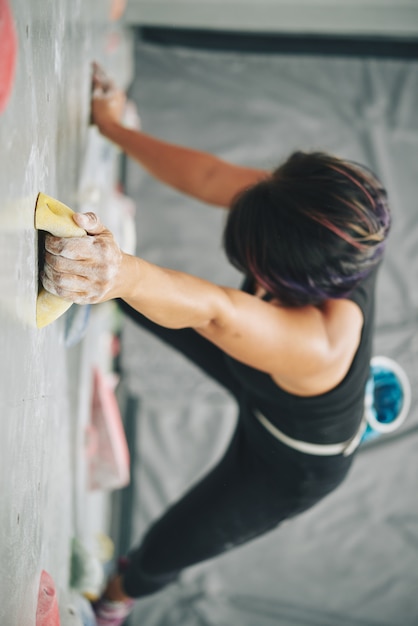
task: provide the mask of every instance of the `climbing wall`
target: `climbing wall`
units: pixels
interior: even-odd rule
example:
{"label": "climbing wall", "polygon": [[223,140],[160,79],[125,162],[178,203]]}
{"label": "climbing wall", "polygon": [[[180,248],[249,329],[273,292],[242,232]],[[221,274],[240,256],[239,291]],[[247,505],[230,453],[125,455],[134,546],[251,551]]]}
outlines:
{"label": "climbing wall", "polygon": [[126,87],[131,78],[132,69],[129,33],[111,17],[113,2],[49,0],[38,2],[14,1],[11,8],[2,0],[0,4],[0,62],[2,82],[0,116],[0,313],[1,335],[0,384],[0,581],[0,623],[9,626],[32,626],[36,619],[36,609],[41,572],[46,569],[54,582],[61,606],[69,583],[71,538],[78,533],[88,545],[93,529],[107,531],[108,496],[101,492],[90,493],[87,488],[84,448],[84,427],[89,418],[93,367],[100,358],[105,364],[109,354],[106,342],[114,314],[106,308],[91,312],[85,338],[70,347],[65,317],[40,331],[35,327],[35,307],[38,285],[37,251],[38,239],[34,226],[34,208],[38,192],[42,191],[64,202],[76,210],[97,210],[105,221],[110,208],[102,199],[111,196],[118,175],[118,155],[115,149],[104,143],[89,123],[90,66],[93,59],[103,63],[117,75],[122,87]]}

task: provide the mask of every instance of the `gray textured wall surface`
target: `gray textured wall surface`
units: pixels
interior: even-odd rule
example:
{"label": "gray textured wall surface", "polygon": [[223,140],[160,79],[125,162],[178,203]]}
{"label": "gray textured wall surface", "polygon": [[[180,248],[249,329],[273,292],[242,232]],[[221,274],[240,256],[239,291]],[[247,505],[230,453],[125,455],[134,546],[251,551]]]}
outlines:
{"label": "gray textured wall surface", "polygon": [[[125,85],[133,64],[122,43],[122,34],[107,18],[108,4],[98,7],[95,2],[65,1],[26,2],[14,0],[12,8],[18,41],[16,70],[12,93],[7,106],[0,116],[1,165],[0,170],[0,315],[1,335],[0,388],[0,623],[6,626],[31,626],[35,623],[36,605],[41,572],[44,568],[53,576],[58,592],[67,590],[70,570],[70,539],[79,532],[88,540],[91,529],[102,529],[103,505],[96,499],[97,513],[88,519],[91,510],[86,489],[86,468],[83,429],[89,418],[92,363],[98,354],[98,337],[93,332],[87,345],[68,350],[64,341],[65,318],[41,330],[35,327],[35,307],[38,284],[37,257],[37,235],[34,229],[34,212],[37,193],[42,191],[66,203],[76,210],[81,208],[80,181],[100,188],[100,179],[94,176],[94,160],[99,161],[97,153],[85,162],[86,149],[94,132],[89,127],[89,113],[91,62],[94,58],[102,61],[117,73]],[[107,324],[98,322],[102,332]]]}

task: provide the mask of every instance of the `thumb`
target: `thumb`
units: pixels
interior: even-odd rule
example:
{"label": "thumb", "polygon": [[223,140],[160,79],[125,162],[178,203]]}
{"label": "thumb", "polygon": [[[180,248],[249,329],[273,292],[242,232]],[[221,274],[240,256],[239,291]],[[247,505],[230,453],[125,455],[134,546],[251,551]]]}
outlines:
{"label": "thumb", "polygon": [[88,234],[92,235],[96,235],[100,234],[106,230],[105,228],[96,214],[92,212],[85,213],[76,213],[73,215],[73,219],[77,225],[84,229]]}

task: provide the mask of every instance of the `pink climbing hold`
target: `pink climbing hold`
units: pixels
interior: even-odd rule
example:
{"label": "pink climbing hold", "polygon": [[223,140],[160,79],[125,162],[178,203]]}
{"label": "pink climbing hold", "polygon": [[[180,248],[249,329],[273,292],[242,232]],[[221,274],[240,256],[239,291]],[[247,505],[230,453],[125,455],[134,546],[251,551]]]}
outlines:
{"label": "pink climbing hold", "polygon": [[12,89],[15,72],[17,49],[17,37],[13,17],[8,0],[0,0],[0,114],[6,108]]}
{"label": "pink climbing hold", "polygon": [[41,574],[40,584],[39,588],[37,609],[36,616],[36,626],[60,626],[60,617],[57,596],[54,582],[51,576],[44,570],[43,570]]}

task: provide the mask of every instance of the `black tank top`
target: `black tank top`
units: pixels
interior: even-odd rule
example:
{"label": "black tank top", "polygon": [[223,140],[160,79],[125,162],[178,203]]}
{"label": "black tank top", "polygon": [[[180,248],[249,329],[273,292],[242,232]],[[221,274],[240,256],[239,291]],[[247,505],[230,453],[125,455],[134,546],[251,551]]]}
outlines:
{"label": "black tank top", "polygon": [[[227,356],[226,357],[233,374],[243,387],[241,401],[247,410],[257,409],[268,419],[282,431],[293,438],[312,443],[326,444],[342,442],[351,438],[359,427],[363,412],[365,386],[368,378],[372,347],[374,324],[374,296],[376,279],[378,268],[375,268],[371,274],[355,288],[347,298],[355,302],[360,308],[363,314],[363,325],[360,343],[348,372],[342,381],[333,389],[325,393],[313,396],[303,397],[287,392],[276,384],[269,375]],[[251,294],[252,280],[246,280],[241,288]]]}

